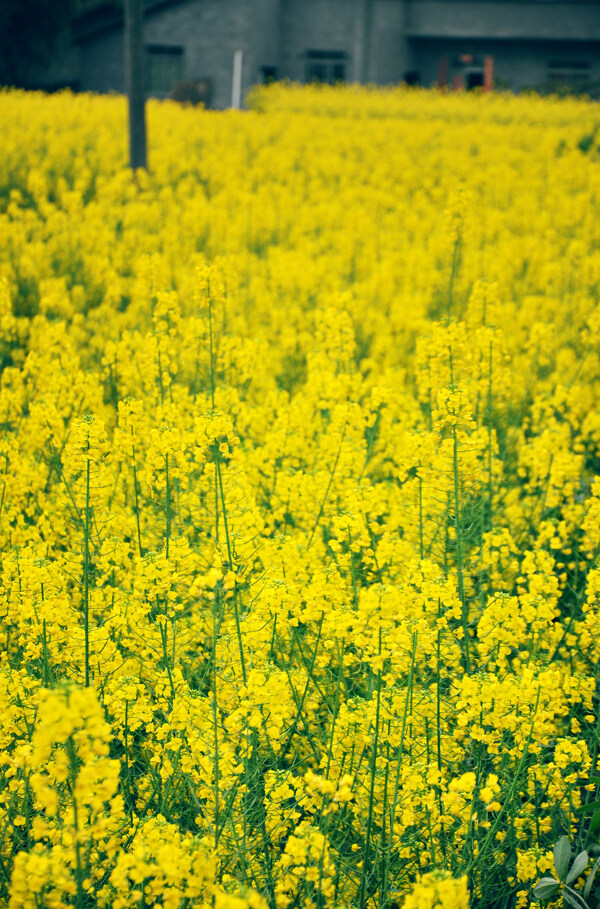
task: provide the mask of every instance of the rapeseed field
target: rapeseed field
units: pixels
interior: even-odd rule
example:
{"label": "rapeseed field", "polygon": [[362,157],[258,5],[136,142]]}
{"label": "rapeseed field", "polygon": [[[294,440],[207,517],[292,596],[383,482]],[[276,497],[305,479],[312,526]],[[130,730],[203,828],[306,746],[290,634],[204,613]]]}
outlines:
{"label": "rapeseed field", "polygon": [[166,102],[149,102],[149,173],[127,168],[125,99],[1,92],[0,221],[0,906],[12,909],[211,907],[218,909],[466,909],[472,907],[593,906],[600,811],[598,670],[600,657],[600,112],[586,101],[402,90],[274,87],[254,91],[248,112],[204,112]]}

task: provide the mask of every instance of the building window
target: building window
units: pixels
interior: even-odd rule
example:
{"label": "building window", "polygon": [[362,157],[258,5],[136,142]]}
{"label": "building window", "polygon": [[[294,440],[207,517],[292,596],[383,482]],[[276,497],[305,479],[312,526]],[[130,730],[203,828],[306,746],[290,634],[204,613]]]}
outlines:
{"label": "building window", "polygon": [[184,50],[182,46],[148,45],[146,49],[146,84],[149,95],[168,96],[176,84],[183,79],[183,56]]}
{"label": "building window", "polygon": [[264,66],[261,68],[262,82],[265,84],[269,84],[277,80],[277,68],[274,66]]}
{"label": "building window", "polygon": [[306,83],[318,82],[330,84],[334,84],[346,81],[346,66],[347,54],[341,51],[317,50],[309,50],[306,54]]}
{"label": "building window", "polygon": [[590,78],[590,61],[568,60],[551,60],[548,65],[548,78],[550,82],[556,85],[570,85],[587,82]]}

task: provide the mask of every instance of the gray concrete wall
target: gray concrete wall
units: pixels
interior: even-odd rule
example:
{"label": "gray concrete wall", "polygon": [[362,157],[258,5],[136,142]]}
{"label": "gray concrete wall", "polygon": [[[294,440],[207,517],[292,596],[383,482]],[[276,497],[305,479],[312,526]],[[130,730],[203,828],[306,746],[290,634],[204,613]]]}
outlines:
{"label": "gray concrete wall", "polygon": [[124,45],[122,31],[115,30],[110,32],[94,36],[93,40],[87,40],[79,45],[80,61],[80,86],[82,91],[89,91],[102,93],[115,92],[121,93],[125,92]]}
{"label": "gray concrete wall", "polygon": [[45,61],[36,60],[30,62],[26,70],[24,82],[25,87],[34,89],[40,88],[52,90],[68,87],[75,89],[80,88],[80,72],[78,48],[73,44],[69,28],[64,30],[58,37],[52,49],[52,55]]}
{"label": "gray concrete wall", "polygon": [[408,0],[372,0],[372,22],[367,81],[382,85],[402,82],[407,72],[416,68],[413,47],[407,38],[406,27],[408,12]]}
{"label": "gray concrete wall", "polygon": [[357,80],[356,37],[356,21],[357,7],[356,0],[282,0],[280,73],[282,77],[301,82],[305,80],[307,50],[326,50],[341,51],[347,53],[347,77],[349,81]]}
{"label": "gray concrete wall", "polygon": [[408,35],[415,37],[460,37],[505,38],[515,40],[531,39],[590,40],[600,40],[600,3],[588,0],[514,0],[411,0],[408,19]]}

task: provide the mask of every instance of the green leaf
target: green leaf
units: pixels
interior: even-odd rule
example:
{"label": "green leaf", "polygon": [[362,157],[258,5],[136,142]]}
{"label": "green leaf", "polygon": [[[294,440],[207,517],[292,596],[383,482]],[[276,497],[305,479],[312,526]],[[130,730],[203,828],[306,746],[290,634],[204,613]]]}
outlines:
{"label": "green leaf", "polygon": [[595,813],[596,809],[600,809],[600,799],[587,803],[575,809],[576,813],[585,815]]}
{"label": "green leaf", "polygon": [[587,900],[590,893],[593,882],[597,871],[600,866],[600,858],[597,858],[588,876],[583,892],[584,898]]}
{"label": "green leaf", "polygon": [[540,900],[548,899],[555,895],[558,890],[560,885],[558,881],[551,877],[543,877],[538,882],[533,889],[533,895],[535,899]]}
{"label": "green leaf", "polygon": [[566,886],[563,891],[563,897],[564,903],[569,905],[575,909],[588,909],[587,903],[581,894],[574,890],[573,888]]}
{"label": "green leaf", "polygon": [[577,855],[566,879],[567,884],[571,883],[581,874],[588,864],[589,858],[587,851],[583,851]]}
{"label": "green leaf", "polygon": [[557,842],[553,849],[554,865],[557,875],[560,880],[564,880],[568,871],[571,857],[571,847],[568,837],[562,836]]}
{"label": "green leaf", "polygon": [[591,819],[590,826],[590,831],[593,833],[597,831],[600,827],[600,809],[595,812]]}

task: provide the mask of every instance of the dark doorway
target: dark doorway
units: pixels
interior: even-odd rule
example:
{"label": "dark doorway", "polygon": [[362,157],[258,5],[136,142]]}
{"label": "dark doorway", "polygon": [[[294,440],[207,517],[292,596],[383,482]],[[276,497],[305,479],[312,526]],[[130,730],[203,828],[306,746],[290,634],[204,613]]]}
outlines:
{"label": "dark doorway", "polygon": [[277,68],[274,66],[262,66],[261,70],[262,76],[262,80],[264,84],[269,84],[277,80]]}
{"label": "dark doorway", "polygon": [[484,75],[483,71],[475,71],[467,73],[466,81],[467,89],[470,90],[480,87],[483,87],[484,83]]}

